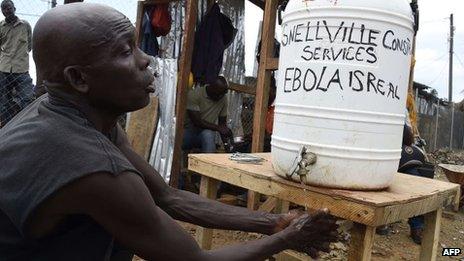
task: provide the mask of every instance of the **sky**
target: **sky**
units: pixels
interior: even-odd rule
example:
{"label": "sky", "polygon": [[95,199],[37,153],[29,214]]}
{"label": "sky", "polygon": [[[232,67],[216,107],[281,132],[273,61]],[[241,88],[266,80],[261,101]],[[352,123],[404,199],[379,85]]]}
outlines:
{"label": "sky", "polygon": [[[459,0],[443,0],[439,1],[425,0],[418,0],[420,11],[420,28],[417,37],[415,81],[431,86],[437,90],[439,97],[448,99],[448,80],[449,30],[450,14],[454,13],[455,34],[454,41],[454,54],[453,101],[457,102],[464,99],[464,8],[457,7]],[[249,76],[253,74],[255,51],[260,21],[262,20],[262,10],[247,1],[246,0],[245,29],[245,56],[246,75]],[[43,0],[14,0],[17,9],[17,13],[20,18],[25,19],[33,26],[34,26],[40,15],[50,8],[49,1]],[[86,2],[106,3],[111,5],[125,14],[134,22],[136,13],[136,0],[86,0]],[[35,80],[35,67],[31,58],[30,74]],[[280,40],[280,30],[276,29],[276,38]],[[58,0],[58,4],[62,4],[63,0]],[[0,19],[4,18],[0,13]]]}

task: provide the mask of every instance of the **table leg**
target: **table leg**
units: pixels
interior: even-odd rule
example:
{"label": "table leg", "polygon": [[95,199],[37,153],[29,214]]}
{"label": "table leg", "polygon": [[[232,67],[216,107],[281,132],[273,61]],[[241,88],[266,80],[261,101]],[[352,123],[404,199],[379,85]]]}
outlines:
{"label": "table leg", "polygon": [[424,215],[424,221],[425,221],[423,234],[421,248],[420,257],[420,261],[432,261],[436,260],[438,244],[440,231],[442,212],[442,207],[437,210]]}
{"label": "table leg", "polygon": [[[201,177],[200,190],[200,195],[211,199],[216,199],[218,181],[214,179],[203,176]],[[197,241],[202,249],[208,250],[211,249],[212,243],[212,241],[213,229],[204,228],[200,226],[197,226],[196,233]]]}
{"label": "table leg", "polygon": [[375,231],[375,227],[369,226],[364,225],[359,223],[354,223],[351,232],[351,241],[350,246],[348,252],[348,260],[353,261],[366,261],[371,259],[371,255],[374,239]]}
{"label": "table leg", "polygon": [[247,202],[247,208],[251,210],[256,210],[258,209],[258,205],[260,197],[260,194],[256,192],[249,190],[248,189]]}
{"label": "table leg", "polygon": [[284,214],[289,212],[290,202],[284,200],[278,199],[277,198],[276,208],[275,206],[274,213],[278,214],[280,213],[284,213]]}

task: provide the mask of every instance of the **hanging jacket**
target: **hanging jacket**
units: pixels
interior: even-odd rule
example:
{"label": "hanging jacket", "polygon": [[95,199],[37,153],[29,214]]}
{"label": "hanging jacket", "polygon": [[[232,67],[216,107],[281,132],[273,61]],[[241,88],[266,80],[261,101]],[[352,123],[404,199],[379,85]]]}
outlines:
{"label": "hanging jacket", "polygon": [[192,59],[192,71],[196,81],[206,84],[214,82],[218,76],[222,66],[224,50],[233,42],[237,31],[233,26],[231,20],[220,11],[219,5],[215,3],[203,18],[195,34],[195,41]]}

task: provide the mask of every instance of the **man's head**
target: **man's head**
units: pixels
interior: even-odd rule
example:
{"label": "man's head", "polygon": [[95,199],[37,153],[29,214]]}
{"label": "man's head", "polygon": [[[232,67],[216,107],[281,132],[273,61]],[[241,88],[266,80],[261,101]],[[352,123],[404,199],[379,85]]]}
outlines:
{"label": "man's head", "polygon": [[13,1],[9,0],[3,0],[1,3],[1,9],[3,14],[7,20],[10,20],[15,17],[15,13],[16,9],[14,5]]}
{"label": "man's head", "polygon": [[33,35],[34,60],[51,96],[57,90],[61,90],[83,99],[93,107],[119,113],[140,109],[149,103],[149,92],[154,91],[150,85],[153,81],[153,76],[148,68],[149,58],[135,44],[135,31],[133,25],[124,15],[112,8],[105,5],[77,3],[79,4],[63,5],[49,10],[40,18],[35,27]]}
{"label": "man's head", "polygon": [[67,4],[79,2],[83,2],[85,0],[64,0],[64,4]]}
{"label": "man's head", "polygon": [[218,76],[218,78],[212,83],[206,86],[206,91],[209,98],[214,101],[218,101],[224,97],[228,90],[228,84],[226,80],[223,76]]}

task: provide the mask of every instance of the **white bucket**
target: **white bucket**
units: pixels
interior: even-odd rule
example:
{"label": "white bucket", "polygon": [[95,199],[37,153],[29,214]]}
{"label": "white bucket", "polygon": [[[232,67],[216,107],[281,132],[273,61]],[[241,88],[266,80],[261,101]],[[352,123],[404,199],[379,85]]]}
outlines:
{"label": "white bucket", "polygon": [[[275,171],[281,176],[290,177],[295,181],[322,186],[355,189],[381,189],[389,186],[397,169],[401,153],[402,133],[405,116],[408,84],[414,31],[413,30],[414,21],[410,7],[406,0],[290,0],[283,15],[281,43],[272,147],[272,160]],[[318,157],[316,163],[308,167],[309,172],[303,180],[296,174],[299,152],[303,146]]]}

